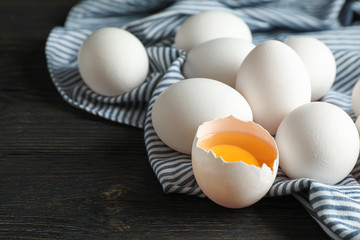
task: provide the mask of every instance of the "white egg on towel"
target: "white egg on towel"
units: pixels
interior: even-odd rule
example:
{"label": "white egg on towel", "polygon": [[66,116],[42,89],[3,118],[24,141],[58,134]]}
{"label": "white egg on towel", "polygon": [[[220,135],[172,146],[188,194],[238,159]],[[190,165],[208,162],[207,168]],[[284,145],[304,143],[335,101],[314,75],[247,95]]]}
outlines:
{"label": "white egg on towel", "polygon": [[191,78],[175,83],[164,90],[157,98],[154,103],[151,116],[154,129],[157,134],[162,141],[171,148],[177,151],[187,154],[191,154],[192,143],[197,129],[199,125],[206,121],[227,117],[231,115],[239,119],[246,121],[252,121],[253,117],[250,107],[242,95],[234,89],[223,83],[215,80],[203,78]]}
{"label": "white egg on towel", "polygon": [[333,54],[327,45],[321,41],[315,38],[306,36],[298,36],[290,39],[285,42],[289,46],[296,51],[304,63],[308,72],[311,84],[311,89],[312,95],[311,100],[314,101],[318,100],[324,96],[326,92],[330,89],[334,82],[336,77],[336,63],[335,58]]}
{"label": "white egg on towel", "polygon": [[273,135],[275,135],[278,127],[283,118],[290,112],[297,107],[303,104],[310,102],[311,96],[311,90],[309,78],[305,66],[300,58],[293,49],[282,42],[274,40],[270,40],[262,43],[255,47],[248,55],[243,62],[238,73],[235,87],[245,98],[248,102],[253,112],[254,120],[265,128]]}
{"label": "white egg on towel", "polygon": [[231,37],[243,39],[247,41],[252,42],[252,35],[250,29],[246,23],[240,18],[235,15],[228,12],[222,11],[206,11],[193,15],[184,21],[177,31],[175,37],[175,47],[184,51],[188,52],[194,47],[204,42],[218,38]]}
{"label": "white egg on towel", "polygon": [[255,46],[253,43],[237,38],[220,38],[208,41],[194,47],[187,55],[183,68],[183,73],[186,78],[193,78],[197,77],[214,79],[222,82],[232,87],[235,87],[236,77],[238,71],[243,61],[248,54]]}
{"label": "white egg on towel", "polygon": [[357,117],[360,116],[360,80],[358,80],[354,86],[352,92],[352,107],[354,112]]}
{"label": "white egg on towel", "polygon": [[87,86],[95,92],[101,95],[108,96],[119,96],[132,90],[142,84],[146,79],[149,68],[149,62],[146,50],[141,42],[134,35],[127,31],[119,28],[111,27],[106,27],[93,32],[83,43],[78,54],[78,64],[80,75]]}
{"label": "white egg on towel", "polygon": [[299,107],[287,115],[281,123],[277,132],[276,139],[279,151],[280,159],[280,166],[287,176],[291,178],[311,178],[326,184],[336,184],[347,176],[353,169],[357,161],[359,154],[359,135],[356,127],[353,121],[347,113],[338,107],[329,103],[323,102],[312,102]]}

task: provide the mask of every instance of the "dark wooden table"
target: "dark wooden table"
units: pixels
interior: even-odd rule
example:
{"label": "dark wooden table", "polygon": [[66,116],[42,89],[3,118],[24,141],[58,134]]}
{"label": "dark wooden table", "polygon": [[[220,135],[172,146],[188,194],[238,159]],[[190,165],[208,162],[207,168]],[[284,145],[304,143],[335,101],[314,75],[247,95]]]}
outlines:
{"label": "dark wooden table", "polygon": [[47,70],[44,52],[46,38],[53,27],[62,25],[69,10],[78,1],[72,0],[0,0],[0,188],[0,239],[328,239],[322,230],[293,197],[267,198],[248,208],[235,210],[222,208],[208,200],[189,196],[163,193],[161,187],[149,165],[144,145],[142,130],[108,121],[74,108],[63,101],[53,85]]}

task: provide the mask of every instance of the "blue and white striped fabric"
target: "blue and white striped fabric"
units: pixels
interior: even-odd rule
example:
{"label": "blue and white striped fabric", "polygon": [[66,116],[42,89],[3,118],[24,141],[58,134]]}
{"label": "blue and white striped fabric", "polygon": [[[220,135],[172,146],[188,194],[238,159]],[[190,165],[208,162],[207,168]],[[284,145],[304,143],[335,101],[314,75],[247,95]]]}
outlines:
{"label": "blue and white striped fabric", "polygon": [[[242,18],[251,28],[255,45],[270,39],[284,40],[296,35],[306,35],[315,37],[327,44],[334,54],[337,64],[337,78],[332,88],[321,100],[337,105],[354,118],[351,102],[351,92],[354,85],[360,78],[360,26],[358,21],[360,13],[360,0],[347,1],[343,0],[298,0],[217,0],[184,0],[180,1],[170,0],[86,0],[81,2],[70,11],[64,27],[56,27],[51,31],[46,46],[46,55],[50,74],[57,89],[65,101],[76,107],[106,119],[144,129],[144,137],[150,164],[165,192],[204,196],[193,177],[190,156],[178,153],[163,144],[154,131],[151,120],[151,112],[153,104],[158,95],[170,85],[184,79],[180,69],[186,57],[184,52],[173,47],[173,41],[176,30],[189,16],[207,10],[218,10],[230,12]],[[99,96],[84,85],[77,69],[77,52],[84,39],[96,29],[110,26],[120,27],[131,32],[139,38],[146,47],[150,62],[150,72],[144,84],[130,92],[118,97],[109,97]],[[274,196],[293,195],[332,239],[360,239],[360,163],[358,163],[350,175],[338,184],[334,186],[325,185],[310,179],[301,179],[291,180],[280,170],[275,182],[269,192],[268,197]]]}

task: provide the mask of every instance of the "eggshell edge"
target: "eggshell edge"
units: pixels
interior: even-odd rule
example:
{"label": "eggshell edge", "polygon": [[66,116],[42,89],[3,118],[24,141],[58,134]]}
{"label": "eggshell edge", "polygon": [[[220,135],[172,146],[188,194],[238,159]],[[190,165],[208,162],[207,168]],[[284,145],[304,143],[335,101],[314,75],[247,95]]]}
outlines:
{"label": "eggshell edge", "polygon": [[[207,197],[219,205],[230,208],[241,208],[249,206],[255,203],[265,196],[274,182],[277,174],[279,163],[279,155],[275,140],[272,137],[263,127],[253,122],[245,122],[230,116],[231,117],[206,122],[200,125],[193,141],[192,154],[192,165],[195,178],[201,189]],[[275,159],[272,167],[267,166],[264,162],[261,168],[241,162],[226,162],[220,157],[216,157],[212,151],[208,152],[204,149],[198,146],[199,140],[204,133],[206,128],[212,128],[212,124],[218,124],[219,120],[227,123],[222,124],[220,128],[215,131],[210,131],[213,133],[225,131],[234,131],[235,126],[241,123],[242,126],[251,130],[243,131],[251,134],[257,133],[256,136],[267,134],[268,136],[264,140],[271,144],[277,151],[277,158]]]}

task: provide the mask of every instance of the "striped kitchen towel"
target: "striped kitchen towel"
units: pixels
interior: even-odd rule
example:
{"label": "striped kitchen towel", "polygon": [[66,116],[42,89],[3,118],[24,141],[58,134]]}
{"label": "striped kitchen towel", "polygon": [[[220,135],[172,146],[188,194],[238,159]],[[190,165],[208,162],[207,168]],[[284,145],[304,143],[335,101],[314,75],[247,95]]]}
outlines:
{"label": "striped kitchen towel", "polygon": [[[51,31],[46,44],[46,56],[49,70],[52,80],[63,99],[73,106],[110,120],[144,129],[144,136],[149,162],[165,192],[204,196],[193,177],[190,156],[178,153],[162,143],[154,131],[151,120],[151,112],[153,104],[158,95],[170,85],[184,79],[180,69],[186,57],[184,52],[173,47],[173,42],[176,29],[191,15],[208,10],[219,10],[229,12],[242,18],[252,30],[254,43],[258,44],[269,39],[285,40],[295,35],[308,35],[316,38],[328,45],[335,57],[337,65],[337,76],[334,85],[322,100],[337,105],[354,118],[351,102],[351,92],[354,85],[360,78],[360,0],[298,0],[245,0],[241,1],[231,0],[146,0],[84,0],[71,9],[63,27],[56,27]],[[130,92],[118,97],[106,97],[98,95],[85,86],[79,74],[77,66],[77,53],[84,39],[96,29],[109,26],[122,28],[131,32],[139,38],[145,46],[150,60],[150,71],[145,83]],[[350,175],[338,184],[333,186],[323,184],[310,179],[289,180],[280,169],[275,182],[269,192],[267,197],[288,195],[292,194],[332,239],[360,239],[360,164],[358,163]]]}

